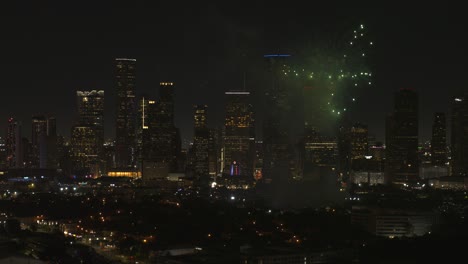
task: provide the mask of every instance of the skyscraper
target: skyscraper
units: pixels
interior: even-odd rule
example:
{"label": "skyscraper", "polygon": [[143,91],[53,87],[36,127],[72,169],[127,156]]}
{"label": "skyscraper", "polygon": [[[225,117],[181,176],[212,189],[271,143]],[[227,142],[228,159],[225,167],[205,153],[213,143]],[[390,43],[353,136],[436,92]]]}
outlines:
{"label": "skyscraper", "polygon": [[195,132],[198,130],[207,128],[207,110],[208,106],[206,105],[194,105],[194,124]]}
{"label": "skyscraper", "polygon": [[7,155],[6,142],[5,137],[0,137],[0,170],[6,169],[7,167]]}
{"label": "skyscraper", "polygon": [[8,121],[6,140],[7,167],[12,168],[19,168],[23,167],[23,156],[21,144],[22,140],[21,131],[21,125],[18,121],[13,118],[9,118]]}
{"label": "skyscraper", "polygon": [[356,123],[351,126],[350,130],[349,141],[350,147],[349,147],[351,170],[362,170],[367,167],[366,156],[368,156],[368,129],[366,125],[360,123]]}
{"label": "skyscraper", "polygon": [[75,171],[85,171],[85,173],[90,172],[97,176],[101,175],[99,169],[102,158],[104,139],[104,91],[100,90],[99,91],[93,90],[91,91],[77,91],[77,116],[75,124],[72,129],[71,144],[72,155]]}
{"label": "skyscraper", "polygon": [[159,92],[158,113],[157,117],[158,121],[162,126],[167,127],[174,127],[174,82],[160,82]]}
{"label": "skyscraper", "polygon": [[468,93],[463,96],[459,96],[452,99],[451,106],[451,153],[452,171],[452,175],[460,176],[464,176],[468,175]]}
{"label": "skyscraper", "polygon": [[116,67],[117,100],[116,127],[116,141],[115,145],[116,151],[116,166],[120,168],[133,168],[135,164],[135,146],[136,142],[135,138],[136,106],[135,96],[136,76],[136,59],[120,58],[115,59]]}
{"label": "skyscraper", "polygon": [[320,181],[323,176],[331,174],[329,173],[336,168],[338,152],[336,139],[321,135],[312,127],[306,127],[304,142],[304,173],[303,180],[308,181]]}
{"label": "skyscraper", "polygon": [[406,89],[401,89],[395,94],[394,105],[394,111],[392,115],[387,118],[386,131],[387,146],[386,157],[386,183],[399,183],[412,182],[417,180],[419,171],[418,152],[418,95],[414,90]]}
{"label": "skyscraper", "polygon": [[99,136],[98,140],[103,142],[104,138],[104,90],[92,90],[90,91],[77,91],[77,113],[78,111],[77,123],[92,126]]}
{"label": "skyscraper", "polygon": [[287,60],[290,56],[286,54],[272,54],[263,56],[267,62],[268,72],[268,83],[265,88],[263,97],[264,101],[264,109],[266,109],[264,115],[262,128],[263,132],[263,178],[267,181],[288,179],[291,175],[290,166],[291,148],[290,139],[291,117],[290,115],[291,109],[287,91],[287,87],[283,77],[282,69]]}
{"label": "skyscraper", "polygon": [[142,95],[139,99],[138,113],[137,124],[137,149],[138,157],[141,167],[141,162],[150,161],[155,154],[152,152],[157,151],[153,147],[154,130],[156,125],[155,116],[156,111],[155,107],[157,102],[146,95]]}
{"label": "skyscraper", "polygon": [[156,104],[155,119],[155,129],[153,134],[154,136],[153,143],[154,141],[154,146],[158,151],[156,161],[166,163],[169,167],[169,171],[173,171],[177,170],[177,158],[180,152],[181,145],[180,142],[180,134],[174,123],[174,83],[170,82],[160,82],[159,99]]}
{"label": "skyscraper", "polygon": [[209,173],[210,177],[216,177],[220,171],[220,165],[219,167],[220,159],[219,155],[220,153],[220,149],[222,145],[222,139],[220,131],[222,129],[216,128],[210,128],[209,131],[209,145],[208,149],[209,169]]}
{"label": "skyscraper", "polygon": [[40,164],[42,161],[40,153],[43,148],[44,150],[46,140],[47,130],[47,117],[44,115],[36,115],[32,117],[32,132],[31,136],[32,154],[32,166],[36,168],[40,167]]}
{"label": "skyscraper", "polygon": [[86,174],[91,173],[99,175],[97,168],[98,164],[97,163],[98,158],[97,147],[96,149],[97,141],[96,130],[94,130],[92,126],[78,124],[72,127],[71,136],[71,150],[73,162],[73,169],[76,174]]}
{"label": "skyscraper", "polygon": [[205,177],[205,178],[209,176],[209,161],[210,139],[210,131],[207,126],[207,105],[194,105],[194,130],[193,153],[193,160],[194,174],[197,178],[201,177]]}
{"label": "skyscraper", "polygon": [[354,160],[363,159],[368,153],[368,130],[367,126],[359,123],[355,123],[351,128],[350,135],[350,144],[351,164]]}
{"label": "skyscraper", "polygon": [[31,139],[32,155],[31,166],[38,168],[55,168],[57,164],[57,147],[56,142],[57,138],[56,129],[56,121],[55,117],[48,116],[44,115],[36,115],[32,117],[32,132]]}
{"label": "skyscraper", "polygon": [[253,109],[250,101],[250,92],[244,91],[230,91],[225,92],[226,100],[225,126],[224,145],[224,166],[223,170],[224,174],[235,176],[233,175],[253,176],[254,146],[254,122]]}
{"label": "skyscraper", "polygon": [[431,152],[431,161],[432,165],[437,166],[445,166],[447,159],[447,153],[446,130],[446,124],[445,113],[435,113],[434,118],[434,122],[432,128]]}
{"label": "skyscraper", "polygon": [[337,126],[338,127],[337,132],[337,139],[338,161],[338,165],[339,175],[342,182],[346,182],[350,179],[351,165],[351,137],[350,139],[351,133],[351,126],[347,120],[342,118],[342,119],[338,121]]}

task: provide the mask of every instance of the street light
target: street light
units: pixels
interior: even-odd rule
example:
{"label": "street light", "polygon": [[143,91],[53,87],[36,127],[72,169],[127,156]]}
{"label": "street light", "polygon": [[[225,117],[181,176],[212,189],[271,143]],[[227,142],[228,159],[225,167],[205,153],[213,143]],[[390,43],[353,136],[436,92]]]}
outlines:
{"label": "street light", "polygon": [[370,167],[369,169],[370,160],[371,160],[373,156],[369,155],[366,155],[364,156],[367,161],[366,164],[367,162],[367,181],[369,187],[370,185]]}

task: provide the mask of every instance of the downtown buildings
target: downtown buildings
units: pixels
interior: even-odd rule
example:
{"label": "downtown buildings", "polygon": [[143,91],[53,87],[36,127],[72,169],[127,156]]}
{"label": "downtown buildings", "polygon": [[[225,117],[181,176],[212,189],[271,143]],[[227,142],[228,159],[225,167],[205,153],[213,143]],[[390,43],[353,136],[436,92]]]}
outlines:
{"label": "downtown buildings", "polygon": [[[340,164],[347,171],[366,172],[370,166],[381,172],[384,162],[387,175],[387,183],[415,181],[419,176],[420,157],[418,157],[418,103],[416,92],[404,88],[396,94],[394,110],[387,123],[387,145],[371,145],[367,126],[353,122],[338,135],[314,135],[320,118],[313,110],[313,106],[304,102],[304,118],[292,115],[291,90],[301,86],[308,98],[315,94],[312,88],[302,86],[281,77],[282,66],[289,60],[287,55],[276,54],[264,56],[268,67],[268,79],[264,84],[263,93],[257,94],[267,107],[264,116],[257,121],[263,128],[262,138],[254,134],[255,120],[253,112],[253,94],[245,89],[224,92],[225,112],[222,128],[212,129],[207,126],[207,106],[203,104],[193,106],[194,138],[187,163],[196,178],[207,176],[244,177],[272,182],[276,179],[317,181],[322,170],[339,172]],[[12,120],[5,141],[5,151],[9,167],[57,168],[60,158],[55,153],[68,147],[74,173],[89,175],[142,175],[145,179],[164,178],[172,172],[187,172],[185,162],[181,154],[180,133],[174,122],[175,108],[174,83],[167,81],[159,83],[159,97],[136,96],[136,59],[119,58],[114,61],[115,71],[116,117],[115,124],[115,143],[111,140],[104,143],[104,90],[76,91],[77,117],[70,132],[71,144],[53,142],[65,142],[56,135],[56,122],[54,117],[40,114],[33,116],[31,139],[29,143],[19,132],[21,122]],[[437,113],[434,122],[431,152],[432,165],[442,167],[448,160],[453,167],[454,174],[463,175],[465,136],[463,125],[467,116],[465,96],[452,99],[452,111],[448,119],[451,123],[452,145],[451,160],[446,147],[446,121],[443,113]],[[301,134],[301,146],[297,147],[292,130],[292,121],[302,120],[309,125]],[[371,162],[366,161],[366,157],[373,157]]]}

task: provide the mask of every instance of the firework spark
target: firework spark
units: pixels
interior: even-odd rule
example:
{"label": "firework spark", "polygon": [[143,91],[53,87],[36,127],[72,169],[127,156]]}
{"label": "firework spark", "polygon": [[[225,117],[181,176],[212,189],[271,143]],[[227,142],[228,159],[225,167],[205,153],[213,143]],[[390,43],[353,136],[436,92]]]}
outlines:
{"label": "firework spark", "polygon": [[313,49],[307,57],[306,61],[302,67],[288,65],[284,65],[282,72],[283,76],[288,80],[296,79],[310,89],[321,89],[320,99],[315,101],[320,109],[326,109],[327,112],[335,116],[339,116],[348,111],[358,102],[358,98],[361,93],[372,86],[372,73],[369,68],[369,58],[375,43],[369,39],[365,25],[361,24],[348,36],[342,44],[337,47],[323,47]]}

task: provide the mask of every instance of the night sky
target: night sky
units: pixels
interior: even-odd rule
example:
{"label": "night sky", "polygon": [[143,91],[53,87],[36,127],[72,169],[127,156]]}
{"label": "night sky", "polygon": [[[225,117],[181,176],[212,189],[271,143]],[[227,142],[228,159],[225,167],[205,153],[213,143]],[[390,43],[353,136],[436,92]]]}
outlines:
{"label": "night sky", "polygon": [[75,113],[75,90],[105,89],[106,110],[105,115],[106,138],[114,137],[115,108],[114,57],[137,58],[137,94],[145,93],[156,96],[159,82],[170,81],[176,83],[176,126],[180,127],[184,143],[192,139],[192,104],[209,104],[208,120],[211,125],[222,124],[223,118],[224,90],[243,88],[243,72],[246,71],[246,88],[253,91],[263,85],[258,73],[263,67],[263,53],[287,52],[293,55],[303,53],[314,39],[343,33],[362,23],[368,27],[376,42],[374,76],[375,86],[364,94],[354,113],[358,121],[369,124],[370,133],[383,141],[385,115],[392,110],[393,92],[401,88],[413,88],[420,93],[420,140],[429,140],[434,111],[448,112],[450,97],[467,88],[467,25],[463,8],[443,3],[432,6],[418,6],[398,5],[376,7],[368,5],[328,5],[287,1],[279,5],[235,1],[223,6],[179,3],[146,6],[127,1],[125,6],[112,4],[79,6],[65,5],[47,6],[43,5],[3,7],[0,21],[2,56],[0,62],[1,90],[0,130],[5,131],[8,116],[14,116],[23,122],[23,135],[30,137],[31,116],[36,113],[50,113],[57,117],[58,132],[68,138]]}

